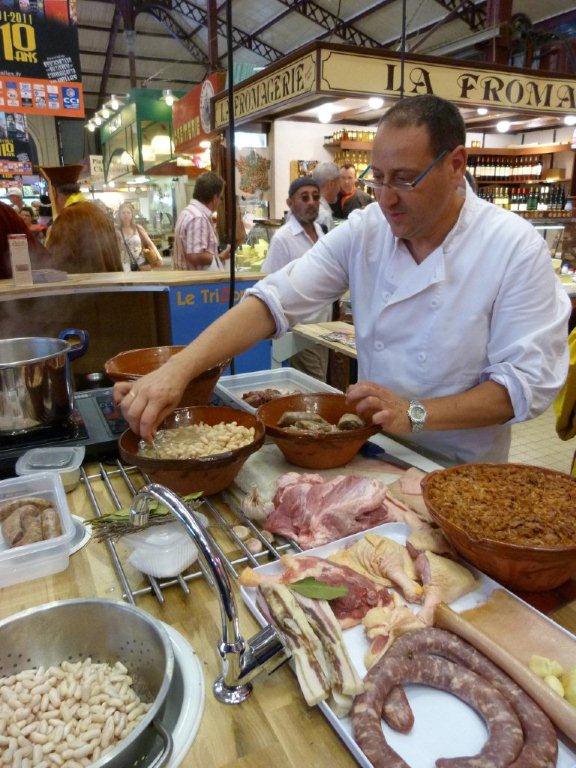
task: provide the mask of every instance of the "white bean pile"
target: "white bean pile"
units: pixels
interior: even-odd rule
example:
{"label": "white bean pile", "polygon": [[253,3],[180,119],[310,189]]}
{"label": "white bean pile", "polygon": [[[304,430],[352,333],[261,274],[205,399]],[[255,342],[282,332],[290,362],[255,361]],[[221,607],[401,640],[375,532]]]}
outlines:
{"label": "white bean pile", "polygon": [[0,678],[0,765],[15,768],[82,768],[98,760],[104,753],[129,734],[152,705],[141,701],[131,686],[132,680],[125,666],[119,662],[112,666],[106,663],[94,663],[88,658],[75,663],[65,661],[58,666],[24,670],[12,676]]}
{"label": "white bean pile", "polygon": [[156,434],[152,445],[142,443],[139,453],[146,456],[165,459],[191,459],[211,456],[240,448],[253,442],[255,435],[254,427],[246,427],[233,422],[221,422],[215,425],[209,425],[201,421],[200,423],[168,430],[159,430]]}

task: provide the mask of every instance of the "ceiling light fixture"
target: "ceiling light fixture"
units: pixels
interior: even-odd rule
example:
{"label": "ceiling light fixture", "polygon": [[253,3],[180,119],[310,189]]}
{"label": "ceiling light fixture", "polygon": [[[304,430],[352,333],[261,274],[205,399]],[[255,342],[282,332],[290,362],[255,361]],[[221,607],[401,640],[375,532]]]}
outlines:
{"label": "ceiling light fixture", "polygon": [[100,114],[104,120],[109,118],[111,114],[110,110],[105,106],[100,110]]}
{"label": "ceiling light fixture", "polygon": [[572,126],[576,125],[576,115],[566,115],[564,118],[564,124],[568,126]]}
{"label": "ceiling light fixture", "polygon": [[121,105],[117,98],[113,93],[112,95],[109,104],[110,108],[115,111],[119,109]]}
{"label": "ceiling light fixture", "polygon": [[172,107],[176,99],[171,89],[165,89],[164,88],[162,97],[168,107]]}
{"label": "ceiling light fixture", "polygon": [[94,132],[96,128],[96,125],[91,121],[89,121],[85,126],[86,129],[91,132]]}
{"label": "ceiling light fixture", "polygon": [[370,97],[368,100],[368,105],[372,110],[376,110],[381,108],[384,104],[384,99],[380,97]]}
{"label": "ceiling light fixture", "polygon": [[477,114],[481,116],[484,116],[488,114],[488,109],[484,107],[481,107],[477,108]]}
{"label": "ceiling light fixture", "polygon": [[508,132],[511,126],[511,122],[506,120],[500,120],[496,125],[497,132],[504,133]]}
{"label": "ceiling light fixture", "polygon": [[96,126],[101,126],[103,121],[99,114],[96,114],[93,118],[93,120]]}
{"label": "ceiling light fixture", "polygon": [[333,109],[331,104],[324,104],[317,108],[317,115],[319,122],[324,123],[329,123],[333,116]]}

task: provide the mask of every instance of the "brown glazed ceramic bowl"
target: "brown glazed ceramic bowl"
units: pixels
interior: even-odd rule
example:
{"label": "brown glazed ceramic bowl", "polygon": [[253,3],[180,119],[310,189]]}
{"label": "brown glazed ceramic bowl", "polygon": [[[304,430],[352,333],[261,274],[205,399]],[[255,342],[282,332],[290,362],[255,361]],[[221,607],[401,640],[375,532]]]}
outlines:
{"label": "brown glazed ceramic bowl", "polygon": [[[182,350],[185,346],[160,346],[154,347],[137,349],[121,352],[105,362],[105,372],[114,382],[127,381],[133,381],[157,369],[173,356]],[[178,406],[183,407],[208,404],[211,398],[217,382],[222,372],[227,367],[229,360],[208,370],[196,378],[190,381]]]}
{"label": "brown glazed ceramic bowl", "polygon": [[326,469],[342,466],[350,462],[368,438],[379,431],[379,426],[369,425],[357,429],[339,432],[314,434],[290,432],[276,426],[282,415],[287,411],[307,411],[319,414],[328,422],[336,424],[342,415],[353,412],[353,408],[347,404],[344,395],[324,393],[320,394],[297,394],[276,398],[258,408],[257,414],[265,424],[266,432],[278,446],[288,461],[296,466],[313,469]]}
{"label": "brown glazed ceramic bowl", "polygon": [[206,495],[215,494],[229,486],[237,475],[248,456],[260,448],[265,438],[265,427],[255,415],[228,407],[221,406],[197,406],[178,409],[163,422],[162,428],[169,429],[201,422],[212,425],[222,422],[235,422],[240,425],[255,428],[255,437],[253,442],[238,449],[208,457],[193,459],[161,459],[145,457],[138,454],[139,437],[129,429],[119,439],[120,456],[125,463],[138,466],[154,482],[161,484],[182,495],[201,490]]}
{"label": "brown glazed ceramic bowl", "polygon": [[[574,545],[553,547],[520,545],[486,538],[477,538],[449,519],[443,513],[440,504],[432,503],[429,496],[431,486],[448,473],[461,471],[462,467],[453,467],[429,473],[422,481],[423,499],[430,514],[459,554],[479,569],[504,585],[519,590],[530,592],[540,592],[556,588],[570,579],[576,572],[576,540]],[[536,468],[547,474],[569,477],[563,473],[541,468]],[[529,466],[508,464],[503,466],[514,466],[529,470]],[[475,464],[470,466],[499,466]],[[576,479],[573,480],[576,495]]]}

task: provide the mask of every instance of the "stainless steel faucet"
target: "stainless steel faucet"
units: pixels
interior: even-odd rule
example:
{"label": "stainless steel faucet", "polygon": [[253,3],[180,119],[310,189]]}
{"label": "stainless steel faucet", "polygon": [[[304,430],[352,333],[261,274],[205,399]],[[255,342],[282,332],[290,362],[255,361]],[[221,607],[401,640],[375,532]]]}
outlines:
{"label": "stainless steel faucet", "polygon": [[246,642],[240,632],[235,600],[224,564],[215,543],[196,515],[174,492],[159,484],[150,484],[140,489],[131,506],[131,523],[136,526],[143,526],[148,520],[148,499],[153,498],[165,505],[184,527],[186,531],[193,540],[199,552],[199,562],[210,585],[215,588],[219,598],[222,624],[222,634],[218,649],[222,662],[222,675],[213,683],[213,691],[219,701],[229,704],[239,704],[248,697],[252,689],[251,681],[260,674],[272,672],[290,656],[290,652],[284,647],[279,632],[269,624]]}

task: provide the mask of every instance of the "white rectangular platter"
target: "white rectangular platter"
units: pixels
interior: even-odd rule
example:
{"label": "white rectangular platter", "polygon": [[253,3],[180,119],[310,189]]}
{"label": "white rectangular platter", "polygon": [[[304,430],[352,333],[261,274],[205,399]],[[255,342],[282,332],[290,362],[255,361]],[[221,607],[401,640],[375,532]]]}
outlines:
{"label": "white rectangular platter", "polygon": [[[487,733],[482,719],[469,707],[450,694],[422,686],[406,686],[407,695],[414,713],[415,722],[410,734],[400,734],[382,723],[386,739],[393,749],[413,768],[433,768],[437,758],[473,755],[481,749],[486,739]],[[326,702],[321,702],[319,707],[336,732],[362,767],[371,768],[371,765],[353,738],[350,717],[338,719]],[[478,571],[471,568],[479,582],[479,588],[451,604],[451,608],[458,612],[472,608],[484,602],[495,588],[502,589],[501,585]],[[366,674],[363,656],[369,645],[362,625],[344,631],[344,639],[352,660],[362,677]],[[401,523],[389,523],[372,528],[369,532],[385,536],[404,544],[409,532],[408,527]],[[365,531],[317,548],[304,551],[303,555],[326,557],[332,552],[364,536]],[[557,768],[576,768],[576,754],[559,733],[559,751]],[[255,604],[257,589],[241,587],[242,598],[259,623],[263,626],[268,623]],[[271,574],[281,572],[283,567],[277,562],[272,562],[255,569],[260,573]],[[573,637],[571,633],[561,628],[568,636]],[[557,626],[552,620],[545,617],[552,625]]]}

